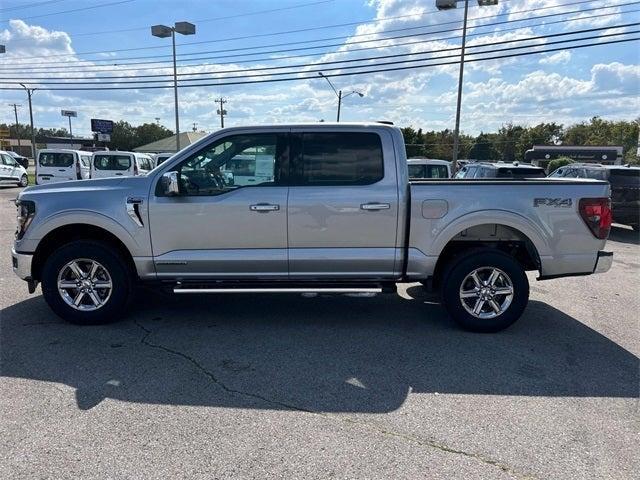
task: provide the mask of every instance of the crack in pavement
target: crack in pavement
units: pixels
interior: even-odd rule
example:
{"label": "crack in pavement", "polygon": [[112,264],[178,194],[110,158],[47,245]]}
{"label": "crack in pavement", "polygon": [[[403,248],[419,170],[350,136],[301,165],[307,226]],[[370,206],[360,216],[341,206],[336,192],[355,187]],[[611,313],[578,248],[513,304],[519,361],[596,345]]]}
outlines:
{"label": "crack in pavement", "polygon": [[144,345],[180,357],[193,365],[213,383],[228,393],[248,397],[291,410],[312,414],[334,421],[365,427],[378,433],[411,442],[423,447],[428,447],[436,449],[442,452],[454,454],[478,461],[486,465],[497,468],[506,473],[522,480],[532,480],[536,477],[519,472],[502,462],[479,453],[457,449],[435,440],[421,438],[408,434],[389,430],[372,423],[347,417],[340,417],[308,409],[276,400],[257,394],[232,388],[228,386],[220,380],[211,372],[195,359],[187,354],[166,346],[151,342],[149,338],[154,332],[144,326],[136,320],[132,322],[145,333],[139,342]]}

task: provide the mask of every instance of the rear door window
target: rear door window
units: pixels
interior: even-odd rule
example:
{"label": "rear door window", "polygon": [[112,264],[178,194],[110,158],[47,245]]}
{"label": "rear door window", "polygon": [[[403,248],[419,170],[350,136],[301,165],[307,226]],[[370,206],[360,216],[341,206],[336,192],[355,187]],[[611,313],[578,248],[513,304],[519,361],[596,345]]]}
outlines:
{"label": "rear door window", "polygon": [[131,165],[131,158],[127,155],[116,155],[110,154],[108,155],[102,154],[94,156],[94,168],[98,170],[125,171],[129,169]]}
{"label": "rear door window", "polygon": [[73,165],[74,161],[74,153],[52,152],[41,152],[38,158],[39,160],[39,165],[43,167],[69,167]]}
{"label": "rear door window", "polygon": [[327,186],[369,185],[382,180],[384,176],[382,145],[379,135],[371,133],[345,132],[335,133],[305,133],[301,135],[300,153],[296,157],[294,168],[294,181],[300,185]]}
{"label": "rear door window", "polygon": [[519,167],[515,168],[502,167],[498,169],[497,178],[542,178],[546,176],[544,170],[541,168],[527,168]]}

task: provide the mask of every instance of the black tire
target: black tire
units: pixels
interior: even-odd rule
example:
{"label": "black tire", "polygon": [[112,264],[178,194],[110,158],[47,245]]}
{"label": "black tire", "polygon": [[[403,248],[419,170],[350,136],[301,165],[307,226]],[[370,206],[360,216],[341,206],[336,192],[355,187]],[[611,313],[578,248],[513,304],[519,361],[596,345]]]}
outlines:
{"label": "black tire", "polygon": [[[451,317],[465,330],[487,333],[500,331],[508,327],[520,318],[528,302],[529,292],[529,283],[525,272],[521,265],[512,257],[500,251],[488,248],[472,250],[453,259],[446,269],[443,277],[442,290],[442,296],[443,304]],[[476,270],[485,267],[497,269],[506,275],[512,286],[513,295],[510,302],[505,308],[503,312],[492,318],[479,318],[471,313],[464,307],[460,293],[464,281],[466,286],[470,280],[466,277]],[[495,296],[497,303],[506,300],[506,296]],[[476,298],[467,299],[468,304],[474,303]],[[498,281],[507,282],[505,278],[501,276]],[[490,303],[488,306],[482,308],[490,309]],[[487,314],[491,314],[490,310]]]}
{"label": "black tire", "polygon": [[18,186],[23,187],[27,187],[29,183],[28,178],[29,177],[25,174],[23,175],[22,176]]}
{"label": "black tire", "polygon": [[[42,290],[44,298],[52,310],[63,319],[71,323],[81,325],[94,325],[110,323],[119,319],[124,312],[131,294],[133,281],[131,272],[126,263],[114,249],[107,245],[96,241],[74,241],[63,246],[54,251],[45,262],[42,273]],[[67,264],[76,259],[83,259],[94,260],[106,269],[111,280],[111,294],[103,305],[92,311],[84,311],[76,309],[67,304],[58,290],[58,276]]]}

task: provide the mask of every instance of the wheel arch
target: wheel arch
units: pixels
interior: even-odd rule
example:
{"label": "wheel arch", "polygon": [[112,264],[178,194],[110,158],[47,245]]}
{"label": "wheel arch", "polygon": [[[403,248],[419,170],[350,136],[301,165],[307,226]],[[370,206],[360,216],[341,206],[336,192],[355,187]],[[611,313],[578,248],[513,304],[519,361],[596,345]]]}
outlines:
{"label": "wheel arch", "polygon": [[129,250],[122,240],[113,233],[105,228],[90,224],[82,223],[72,223],[55,228],[49,231],[40,241],[33,257],[32,264],[32,278],[37,281],[41,280],[43,266],[49,255],[62,246],[75,241],[84,240],[95,241],[113,248],[124,260],[133,275],[137,272],[133,258]]}
{"label": "wheel arch", "polygon": [[541,270],[541,256],[548,252],[548,246],[544,238],[528,220],[511,214],[503,215],[486,214],[481,217],[475,215],[460,219],[446,227],[436,238],[433,245],[433,251],[437,258],[433,274],[433,285],[438,287],[446,267],[453,259],[470,250],[482,248],[493,248],[513,256],[522,266],[524,270]]}

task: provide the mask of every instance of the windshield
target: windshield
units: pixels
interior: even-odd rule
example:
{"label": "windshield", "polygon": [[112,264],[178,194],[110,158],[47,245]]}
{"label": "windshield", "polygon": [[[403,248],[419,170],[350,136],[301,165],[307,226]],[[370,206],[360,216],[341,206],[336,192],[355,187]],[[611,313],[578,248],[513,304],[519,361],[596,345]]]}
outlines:
{"label": "windshield", "polygon": [[95,169],[100,170],[108,170],[121,171],[128,170],[131,165],[131,158],[127,155],[109,155],[101,154],[94,156],[94,165]]}
{"label": "windshield", "polygon": [[38,159],[40,166],[45,167],[69,167],[73,165],[74,161],[74,153],[52,152],[41,152]]}

